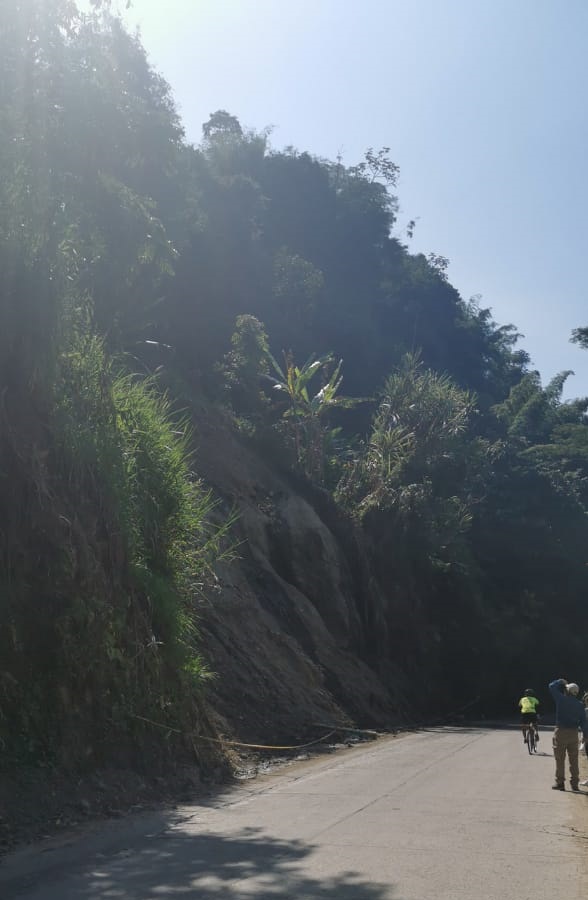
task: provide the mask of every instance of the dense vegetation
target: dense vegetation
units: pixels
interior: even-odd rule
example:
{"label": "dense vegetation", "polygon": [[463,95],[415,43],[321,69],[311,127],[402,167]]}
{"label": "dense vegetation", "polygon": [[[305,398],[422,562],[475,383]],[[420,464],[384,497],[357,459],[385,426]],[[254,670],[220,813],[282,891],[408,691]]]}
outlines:
{"label": "dense vegetation", "polygon": [[207,674],[197,651],[196,601],[222,544],[223,527],[210,525],[211,498],[191,470],[190,428],[178,410],[198,395],[267,458],[328,491],[363,535],[381,591],[387,638],[372,634],[369,662],[384,674],[390,657],[411,676],[417,707],[459,705],[481,695],[487,710],[508,704],[525,683],[569,670],[581,679],[588,584],[588,401],[561,402],[566,372],[545,387],[517,343],[516,328],[496,325],[488,310],[462,298],[447,280],[444,258],[410,253],[410,235],[397,233],[396,168],[387,149],[370,151],[353,167],[270,145],[269,135],[249,132],[225,110],[211,115],[198,148],[186,142],[167,84],[149,66],[140,42],[102,9],[83,17],[68,0],[19,0],[0,6],[0,609],[0,733],[7,759],[65,750],[75,759],[99,748],[107,732],[135,736],[141,714],[174,724],[198,715],[198,694]]}

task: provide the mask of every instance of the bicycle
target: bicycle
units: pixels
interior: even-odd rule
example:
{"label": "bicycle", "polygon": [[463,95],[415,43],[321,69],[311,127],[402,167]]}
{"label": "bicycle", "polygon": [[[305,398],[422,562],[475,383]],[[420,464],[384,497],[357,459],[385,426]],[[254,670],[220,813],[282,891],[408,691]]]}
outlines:
{"label": "bicycle", "polygon": [[537,752],[538,735],[537,722],[528,722],[526,725],[525,742],[530,755]]}

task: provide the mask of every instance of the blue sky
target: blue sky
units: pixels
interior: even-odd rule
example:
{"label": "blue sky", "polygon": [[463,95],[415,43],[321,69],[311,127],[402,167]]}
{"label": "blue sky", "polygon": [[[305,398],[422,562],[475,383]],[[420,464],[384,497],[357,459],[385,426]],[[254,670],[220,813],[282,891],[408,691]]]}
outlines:
{"label": "blue sky", "polygon": [[124,17],[131,26],[138,25],[152,63],[170,82],[190,140],[199,142],[202,124],[218,107],[227,109],[245,125],[259,130],[271,125],[274,147],[290,145],[333,160],[340,151],[346,164],[358,162],[366,148],[388,146],[401,171],[398,193],[401,207],[399,230],[411,219],[418,219],[411,249],[438,253],[450,258],[449,278],[465,299],[478,294],[500,324],[513,322],[525,336],[522,343],[545,380],[564,368],[577,373],[568,383],[567,396],[588,394],[588,353],[569,343],[571,329],[588,323],[586,238],[588,139],[588,0],[276,0],[136,0]]}

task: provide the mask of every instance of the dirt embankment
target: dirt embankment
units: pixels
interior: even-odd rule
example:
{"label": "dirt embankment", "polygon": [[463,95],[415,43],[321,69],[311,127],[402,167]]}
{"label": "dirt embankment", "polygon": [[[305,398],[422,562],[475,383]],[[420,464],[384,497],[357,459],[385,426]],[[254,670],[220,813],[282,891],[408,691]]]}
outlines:
{"label": "dirt embankment", "polygon": [[[373,618],[379,605],[374,602],[366,563],[350,523],[342,518],[327,495],[291,481],[289,475],[276,473],[251,446],[240,441],[220,420],[204,418],[197,429],[196,471],[222,501],[221,516],[232,510],[238,516],[233,535],[236,546],[234,559],[219,566],[217,586],[201,601],[200,622],[203,652],[215,676],[207,692],[210,719],[224,739],[261,744],[305,744],[323,736],[334,727],[392,728],[403,718],[400,698],[391,696],[376,672],[366,663],[374,633],[384,634]],[[158,803],[195,797],[226,777],[228,767],[214,764],[201,768],[192,759],[151,767],[145,754],[138,754],[136,767],[112,768],[81,775],[66,774],[49,768],[24,771],[0,780],[0,848],[57,832],[88,819],[120,815]],[[266,766],[273,754],[225,745],[225,758],[245,777]],[[402,673],[388,674],[387,681],[402,690]],[[350,733],[342,730],[332,740],[344,740]]]}
{"label": "dirt embankment", "polygon": [[235,560],[220,567],[218,589],[202,605],[200,624],[204,651],[216,676],[210,691],[211,703],[227,733],[240,735],[243,740],[279,742],[311,739],[324,724],[356,724],[366,727],[390,728],[401,719],[400,697],[392,697],[377,674],[366,662],[374,629],[373,610],[377,605],[370,596],[369,574],[350,523],[344,521],[326,494],[310,493],[269,467],[258,454],[218,423],[206,423],[198,429],[197,471],[238,517],[234,532],[237,543]]}

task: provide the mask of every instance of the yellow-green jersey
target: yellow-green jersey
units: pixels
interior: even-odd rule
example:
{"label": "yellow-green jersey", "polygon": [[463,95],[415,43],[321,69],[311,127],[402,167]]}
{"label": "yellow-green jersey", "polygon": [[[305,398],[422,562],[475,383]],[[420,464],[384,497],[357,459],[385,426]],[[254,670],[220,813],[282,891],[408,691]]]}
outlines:
{"label": "yellow-green jersey", "polygon": [[536,697],[532,696],[526,696],[526,695],[521,698],[519,702],[519,706],[520,710],[523,715],[532,714],[536,714],[539,705],[539,701]]}

